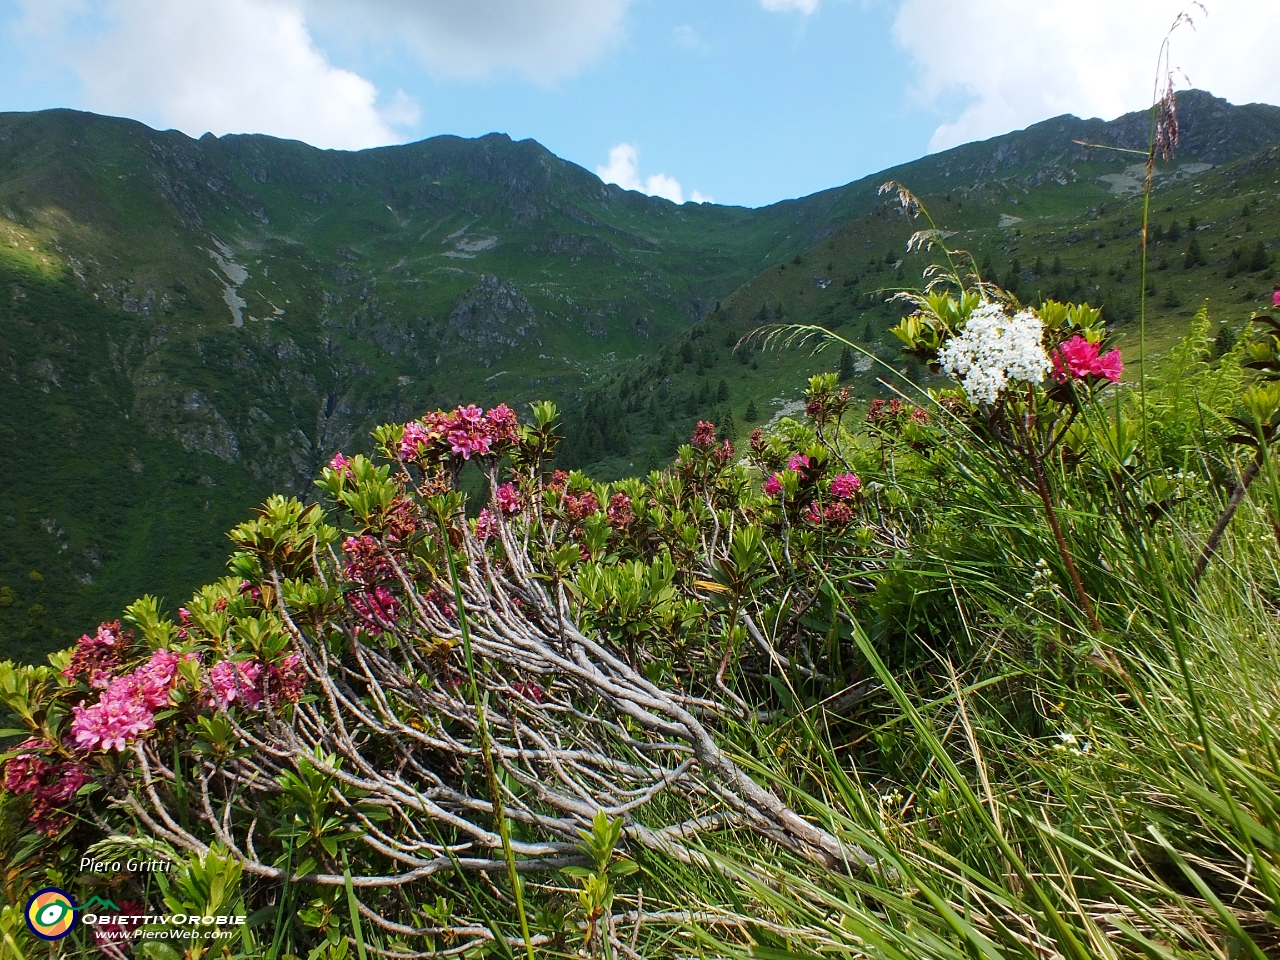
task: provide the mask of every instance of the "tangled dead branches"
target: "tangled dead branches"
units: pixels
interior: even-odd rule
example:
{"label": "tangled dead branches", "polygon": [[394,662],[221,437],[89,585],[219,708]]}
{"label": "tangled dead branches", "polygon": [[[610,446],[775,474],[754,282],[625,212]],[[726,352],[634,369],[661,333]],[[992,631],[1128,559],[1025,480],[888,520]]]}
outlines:
{"label": "tangled dead branches", "polygon": [[[184,767],[172,762],[172,744],[158,737],[133,744],[139,772],[119,800],[151,831],[178,848],[202,854],[215,841],[230,850],[250,875],[341,886],[338,853],[361,846],[358,860],[377,867],[352,878],[365,917],[394,935],[440,935],[442,929],[396,922],[397,889],[443,871],[502,872],[502,841],[484,769],[477,704],[483,704],[502,808],[524,838],[509,842],[521,872],[552,870],[578,861],[577,837],[599,811],[623,820],[626,841],[687,862],[703,860],[689,841],[728,824],[742,824],[830,869],[859,870],[874,866],[872,858],[801,818],[732,762],[704,721],[727,713],[717,700],[662,689],[572,621],[564,586],[536,572],[514,526],[500,521],[501,561],[461,523],[447,532],[461,541],[457,610],[417,553],[392,540],[382,539],[377,550],[398,581],[396,616],[322,616],[290,606],[305,568],[323,590],[332,590],[340,558],[297,510],[292,530],[273,529],[259,541],[261,599],[283,626],[313,694],[282,711],[265,701],[259,714],[223,713],[241,747],[224,756],[196,755]],[[283,797],[311,811],[296,828],[300,839],[315,838],[329,854],[304,865],[280,862],[271,828]],[[457,666],[463,616],[470,629],[477,691]],[[300,563],[295,546],[300,536],[313,555]]]}

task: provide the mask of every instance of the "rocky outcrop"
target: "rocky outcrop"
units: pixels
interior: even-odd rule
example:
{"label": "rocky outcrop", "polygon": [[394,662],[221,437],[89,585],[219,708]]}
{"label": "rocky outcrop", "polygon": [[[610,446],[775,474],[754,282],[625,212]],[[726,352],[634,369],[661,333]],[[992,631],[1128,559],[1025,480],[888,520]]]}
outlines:
{"label": "rocky outcrop", "polygon": [[538,324],[536,313],[529,301],[515,284],[485,273],[472,288],[457,298],[448,319],[450,331],[458,340],[483,347],[505,346],[514,347],[520,344]]}
{"label": "rocky outcrop", "polygon": [[240,441],[228,422],[202,393],[194,391],[187,393],[173,412],[175,422],[172,427],[172,434],[188,452],[198,451],[213,455],[231,464],[240,459]]}

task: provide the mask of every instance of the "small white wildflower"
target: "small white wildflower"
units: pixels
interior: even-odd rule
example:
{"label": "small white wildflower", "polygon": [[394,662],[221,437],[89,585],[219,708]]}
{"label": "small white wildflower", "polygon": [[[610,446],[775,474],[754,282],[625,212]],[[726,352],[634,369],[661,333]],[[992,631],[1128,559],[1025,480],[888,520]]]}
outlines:
{"label": "small white wildflower", "polygon": [[1058,588],[1053,579],[1053,573],[1047,560],[1041,557],[1035,564],[1031,581],[1031,589],[1024,594],[1024,599],[1030,602],[1034,602],[1043,594],[1053,595],[1057,592]]}
{"label": "small white wildflower", "polygon": [[939,361],[944,370],[958,380],[972,399],[993,404],[1011,380],[1040,384],[1050,368],[1050,361],[1043,345],[1043,322],[1033,311],[1024,310],[1010,317],[999,304],[983,302],[971,314],[962,333],[948,342],[939,353]]}

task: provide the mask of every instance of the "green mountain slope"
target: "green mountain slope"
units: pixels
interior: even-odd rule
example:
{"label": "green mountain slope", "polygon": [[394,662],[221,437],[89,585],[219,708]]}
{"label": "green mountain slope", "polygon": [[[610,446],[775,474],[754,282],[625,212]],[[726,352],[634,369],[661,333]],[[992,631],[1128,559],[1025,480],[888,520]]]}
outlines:
{"label": "green mountain slope", "polygon": [[[760,419],[780,410],[814,360],[800,354],[763,357],[730,349],[737,337],[763,320],[792,319],[839,325],[875,344],[894,317],[880,290],[919,276],[922,260],[898,261],[912,227],[876,191],[885,178],[901,179],[923,194],[955,242],[983,251],[1003,280],[1017,263],[1019,284],[1093,290],[1121,320],[1133,315],[1133,204],[1129,157],[1077,146],[1076,138],[1138,148],[1145,144],[1145,113],[1106,123],[1066,117],[920,160],[833,190],[759,209],[674,204],[611,187],[531,141],[445,138],[348,154],[259,136],[192,139],[128,121],[60,110],[0,116],[0,428],[7,549],[0,553],[0,654],[30,655],[62,642],[144,589],[174,598],[218,572],[222,531],[270,489],[306,493],[318,468],[337,448],[359,449],[371,425],[440,405],[554,398],[574,428],[563,459],[614,476],[662,461],[698,418],[731,416],[743,431],[749,404]],[[1262,148],[1280,141],[1280,107],[1237,107],[1194,91],[1179,98],[1184,136],[1178,163],[1160,182],[1166,220],[1201,215],[1206,265],[1155,285],[1177,310],[1219,287],[1232,239],[1211,231],[1245,228],[1212,208],[1213,198],[1257,193],[1248,224],[1267,242],[1277,235],[1263,186],[1276,160]],[[1172,240],[1156,254],[1170,264],[1180,250]],[[860,393],[873,392],[873,378],[854,373]]]}
{"label": "green mountain slope", "polygon": [[[624,474],[653,450],[663,456],[688,437],[698,417],[716,419],[741,438],[757,422],[800,410],[803,379],[814,372],[842,369],[840,350],[815,355],[807,348],[765,353],[757,346],[733,348],[742,337],[762,326],[779,323],[818,324],[865,348],[883,364],[852,351],[844,359],[845,381],[857,397],[889,396],[895,368],[917,383],[942,383],[917,364],[905,363],[889,330],[902,315],[892,293],[918,284],[939,253],[908,252],[907,240],[928,222],[907,218],[892,193],[801,254],[767,269],[722,302],[721,307],[650,357],[639,359],[582,392],[584,415],[573,434],[592,438],[605,412],[620,408],[645,448],[620,459],[593,447],[578,454],[604,474]],[[947,246],[971,251],[983,274],[1033,303],[1047,298],[1086,301],[1102,307],[1131,361],[1138,356],[1140,340],[1142,169],[1108,151],[1080,147],[1081,156],[1057,168],[1063,176],[1045,176],[1044,151],[1003,179],[953,182],[924,161],[880,175],[879,182],[896,178],[917,193],[946,236]],[[1147,291],[1146,351],[1158,354],[1185,331],[1186,323],[1205,299],[1228,338],[1238,335],[1257,311],[1270,306],[1280,247],[1280,147],[1273,145],[1217,166],[1195,157],[1227,155],[1221,130],[1199,139],[1188,136],[1171,164],[1157,167],[1152,202]],[[1102,136],[1092,141],[1127,146],[1124,136]],[[1010,157],[1019,136],[1001,138]],[[1247,148],[1262,142],[1261,136],[1240,141]],[[987,145],[970,145],[952,153],[973,152]],[[1080,131],[1063,122],[1071,137]],[[981,176],[991,168],[969,168]]]}

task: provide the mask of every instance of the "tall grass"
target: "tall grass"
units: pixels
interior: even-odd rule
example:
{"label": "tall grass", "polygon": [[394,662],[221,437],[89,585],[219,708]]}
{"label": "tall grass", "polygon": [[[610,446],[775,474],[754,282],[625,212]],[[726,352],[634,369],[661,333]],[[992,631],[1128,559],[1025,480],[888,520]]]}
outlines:
{"label": "tall grass", "polygon": [[[917,640],[936,649],[909,672],[889,667],[870,633],[875,610],[840,599],[840,612],[884,694],[853,719],[804,709],[777,740],[786,751],[753,751],[756,772],[804,812],[879,858],[897,877],[818,873],[788,856],[726,847],[708,853],[754,903],[728,920],[721,912],[695,925],[708,947],[733,956],[1020,957],[1268,957],[1280,953],[1280,577],[1267,506],[1244,501],[1200,590],[1191,590],[1192,563],[1231,489],[1207,485],[1206,476],[1230,459],[1230,449],[1205,441],[1204,421],[1218,415],[1204,397],[1204,373],[1166,367],[1160,384],[1148,386],[1151,410],[1166,410],[1182,394],[1188,422],[1159,425],[1166,447],[1124,464],[1108,461],[1105,431],[1115,423],[1094,411],[1095,467],[1061,456],[1052,466],[1060,509],[1104,629],[1085,630],[1055,558],[1053,534],[1026,490],[973,437],[957,438],[946,465],[959,478],[929,521],[934,529],[892,576],[914,577],[929,598],[917,612]],[[894,478],[913,502],[922,502],[936,481],[899,471]],[[1165,462],[1188,468],[1171,480]],[[1200,364],[1189,346],[1180,361]]]}

